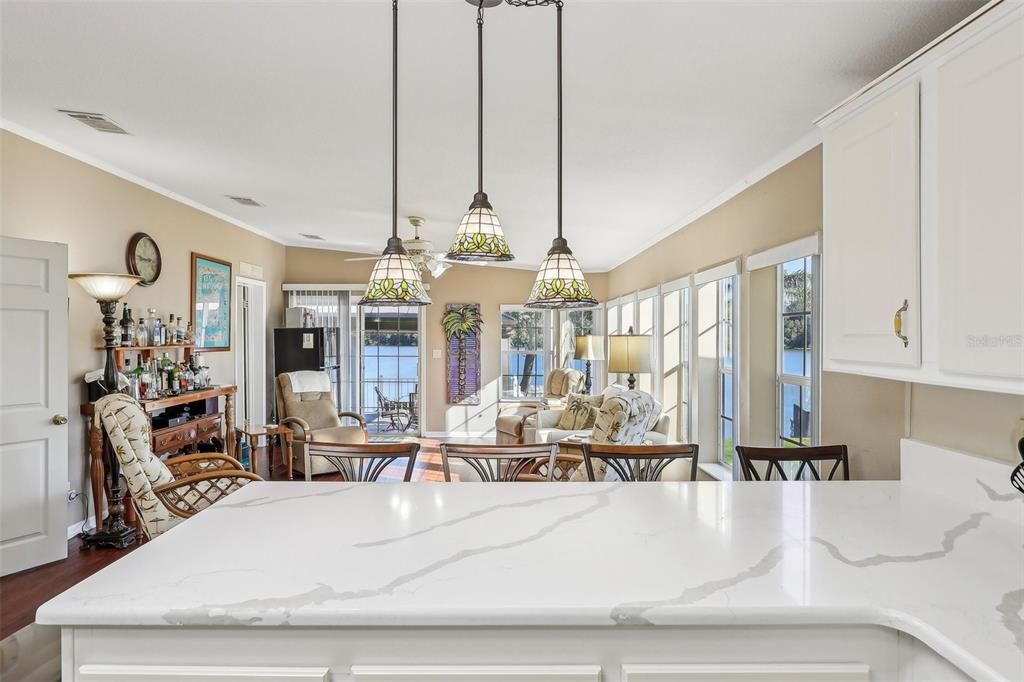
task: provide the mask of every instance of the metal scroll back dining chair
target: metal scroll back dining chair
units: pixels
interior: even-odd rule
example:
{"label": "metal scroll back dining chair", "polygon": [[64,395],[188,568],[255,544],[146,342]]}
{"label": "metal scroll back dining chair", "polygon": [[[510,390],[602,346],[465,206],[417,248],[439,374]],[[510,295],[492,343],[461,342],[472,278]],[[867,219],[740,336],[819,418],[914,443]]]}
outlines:
{"label": "metal scroll back dining chair", "polygon": [[[805,473],[810,475],[810,480],[823,481],[821,474],[829,463],[832,463],[824,480],[836,480],[836,474],[841,471],[841,480],[850,481],[847,445],[828,445],[823,446],[784,448],[736,446],[744,479],[748,480],[804,480]],[[800,463],[792,479],[787,474],[784,463]],[[757,470],[760,462],[764,463],[763,471]]]}
{"label": "metal scroll back dining chair", "polygon": [[[386,397],[379,386],[374,386],[378,405],[378,418],[382,419],[387,418],[390,422],[385,430],[404,431],[411,419],[409,411],[402,406],[400,401],[392,400]],[[403,417],[407,421],[403,425]]]}
{"label": "metal scroll back dining chair", "polygon": [[352,444],[320,443],[314,440],[308,443],[310,456],[317,456],[326,459],[338,470],[343,480],[354,482],[377,482],[390,466],[401,460],[406,460],[403,481],[410,482],[420,447],[419,442],[411,441],[407,442]]}
{"label": "metal scroll back dining chair", "polygon": [[584,441],[581,445],[588,480],[593,481],[597,480],[595,472],[595,459],[606,464],[606,471],[612,471],[621,481],[648,482],[660,480],[668,466],[680,460],[690,459],[689,480],[696,481],[697,475],[699,446],[695,444],[677,443],[658,445],[618,445],[588,442]]}
{"label": "metal scroll back dining chair", "polygon": [[556,468],[557,444],[506,445],[441,443],[440,448],[445,481],[451,482],[451,459],[457,459],[463,462],[478,475],[482,482],[551,481]]}

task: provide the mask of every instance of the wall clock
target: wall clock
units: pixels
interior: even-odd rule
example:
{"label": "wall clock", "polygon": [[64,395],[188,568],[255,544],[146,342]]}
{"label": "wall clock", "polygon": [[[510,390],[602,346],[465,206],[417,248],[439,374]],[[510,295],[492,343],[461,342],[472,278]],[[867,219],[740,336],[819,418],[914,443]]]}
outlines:
{"label": "wall clock", "polygon": [[152,285],[159,278],[162,268],[162,260],[160,251],[154,239],[145,233],[139,232],[132,236],[128,245],[126,255],[127,266],[131,274],[137,275],[143,278],[139,285],[146,286]]}

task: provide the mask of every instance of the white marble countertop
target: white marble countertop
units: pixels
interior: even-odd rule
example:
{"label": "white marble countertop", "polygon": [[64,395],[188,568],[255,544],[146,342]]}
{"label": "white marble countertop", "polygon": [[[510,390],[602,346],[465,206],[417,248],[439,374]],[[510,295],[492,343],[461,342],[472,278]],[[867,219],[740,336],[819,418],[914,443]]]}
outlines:
{"label": "white marble countertop", "polygon": [[929,487],[896,482],[805,483],[555,484],[365,484],[282,482],[252,484],[40,607],[38,623],[71,626],[336,626],[531,625],[560,626],[784,624],[872,624],[892,627],[913,635],[977,679],[1024,680],[1024,499],[1006,484],[976,480],[954,500]]}

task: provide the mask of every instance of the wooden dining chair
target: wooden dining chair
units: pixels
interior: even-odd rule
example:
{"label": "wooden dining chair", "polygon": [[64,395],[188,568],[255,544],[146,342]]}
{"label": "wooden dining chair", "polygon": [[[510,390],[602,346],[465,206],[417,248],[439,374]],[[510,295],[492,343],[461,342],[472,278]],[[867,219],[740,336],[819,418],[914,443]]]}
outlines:
{"label": "wooden dining chair", "polygon": [[406,460],[403,481],[410,482],[420,446],[418,442],[372,443],[356,444],[319,443],[315,440],[308,443],[310,456],[322,457],[331,463],[339,472],[345,481],[360,482],[377,482],[387,468],[399,460]]}
{"label": "wooden dining chair", "polygon": [[675,461],[690,459],[690,473],[689,480],[696,481],[697,474],[699,445],[680,443],[658,445],[616,445],[599,443],[583,442],[582,447],[587,476],[590,481],[598,480],[595,473],[595,460],[604,463],[607,470],[611,470],[623,481],[659,481],[668,466]]}
{"label": "wooden dining chair", "polygon": [[440,443],[442,464],[445,480],[451,482],[450,459],[457,459],[464,462],[485,482],[544,481],[551,482],[556,468],[557,444],[542,443],[526,445],[503,445]]}
{"label": "wooden dining chair", "polygon": [[[822,480],[821,472],[831,463],[825,480],[836,480],[836,474],[841,470],[841,480],[850,481],[847,445],[828,445],[824,446],[784,448],[738,446],[735,448],[740,460],[741,469],[746,480],[790,480],[783,463],[800,463],[792,480],[804,480],[805,472],[811,476],[811,480]],[[758,470],[757,463],[764,462],[763,472]]]}

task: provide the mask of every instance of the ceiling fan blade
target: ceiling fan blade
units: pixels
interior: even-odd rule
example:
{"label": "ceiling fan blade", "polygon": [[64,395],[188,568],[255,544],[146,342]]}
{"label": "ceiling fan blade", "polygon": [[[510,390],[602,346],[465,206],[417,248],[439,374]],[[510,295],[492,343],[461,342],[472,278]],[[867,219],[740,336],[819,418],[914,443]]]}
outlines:
{"label": "ceiling fan blade", "polygon": [[374,261],[378,260],[381,256],[371,256],[367,257],[347,258],[345,260],[346,262],[369,261]]}

